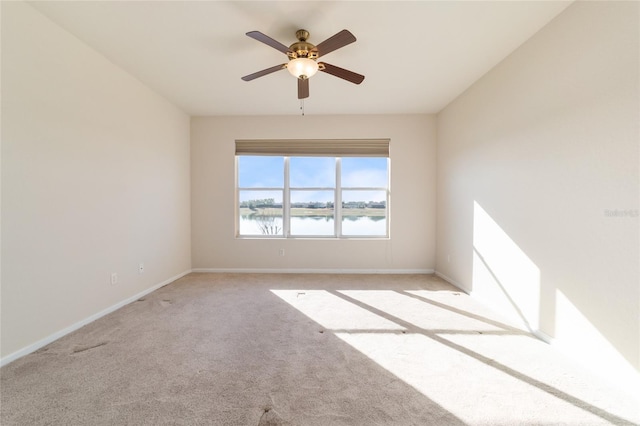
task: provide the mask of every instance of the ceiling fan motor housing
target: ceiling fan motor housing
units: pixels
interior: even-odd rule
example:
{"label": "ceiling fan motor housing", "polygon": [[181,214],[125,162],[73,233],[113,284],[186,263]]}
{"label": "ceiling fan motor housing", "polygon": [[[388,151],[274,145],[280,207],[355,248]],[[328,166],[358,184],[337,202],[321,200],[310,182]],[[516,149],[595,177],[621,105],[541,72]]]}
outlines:
{"label": "ceiling fan motor housing", "polygon": [[292,44],[289,48],[290,52],[287,53],[290,59],[301,58],[317,59],[318,53],[316,47],[312,44],[306,41],[309,36],[309,31],[301,29],[296,32],[296,37],[299,41]]}

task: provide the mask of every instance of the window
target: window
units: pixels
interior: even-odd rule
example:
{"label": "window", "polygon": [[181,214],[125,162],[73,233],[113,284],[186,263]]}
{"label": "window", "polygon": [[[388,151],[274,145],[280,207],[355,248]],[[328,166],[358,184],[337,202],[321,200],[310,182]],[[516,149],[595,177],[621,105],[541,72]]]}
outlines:
{"label": "window", "polygon": [[387,237],[389,233],[389,140],[284,140],[236,141],[237,201],[237,237],[293,238],[299,237],[333,238],[366,237]]}

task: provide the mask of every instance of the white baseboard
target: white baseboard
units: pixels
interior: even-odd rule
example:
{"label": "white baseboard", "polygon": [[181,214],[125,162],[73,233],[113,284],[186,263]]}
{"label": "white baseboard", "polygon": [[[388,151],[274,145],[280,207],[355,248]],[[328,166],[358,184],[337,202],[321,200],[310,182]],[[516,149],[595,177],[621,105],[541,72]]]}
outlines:
{"label": "white baseboard", "polygon": [[434,274],[434,269],[372,269],[282,269],[260,268],[194,268],[191,272],[198,273],[260,273],[265,274],[269,273],[314,274]]}
{"label": "white baseboard", "polygon": [[532,334],[540,340],[548,344],[553,345],[554,343],[554,338],[545,333],[538,329],[534,329],[536,330],[532,330]]}
{"label": "white baseboard", "polygon": [[187,270],[126,299],[119,302],[101,311],[71,325],[42,339],[0,359],[0,367],[6,365],[15,360],[31,353],[64,336],[108,314],[113,312],[122,307],[137,300],[142,297],[183,277],[191,272],[191,270]]}
{"label": "white baseboard", "polygon": [[435,275],[441,278],[459,289],[465,293],[470,295],[471,291],[461,284],[457,282],[451,278],[443,274],[438,271],[435,271]]}

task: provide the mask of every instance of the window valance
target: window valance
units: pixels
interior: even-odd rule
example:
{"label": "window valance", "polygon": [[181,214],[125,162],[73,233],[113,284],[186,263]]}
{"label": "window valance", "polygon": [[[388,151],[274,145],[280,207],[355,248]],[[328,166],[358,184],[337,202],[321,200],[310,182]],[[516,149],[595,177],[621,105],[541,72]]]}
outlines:
{"label": "window valance", "polygon": [[389,157],[389,145],[390,139],[249,139],[245,140],[236,140],[236,155],[302,156],[346,157],[350,156],[367,157]]}

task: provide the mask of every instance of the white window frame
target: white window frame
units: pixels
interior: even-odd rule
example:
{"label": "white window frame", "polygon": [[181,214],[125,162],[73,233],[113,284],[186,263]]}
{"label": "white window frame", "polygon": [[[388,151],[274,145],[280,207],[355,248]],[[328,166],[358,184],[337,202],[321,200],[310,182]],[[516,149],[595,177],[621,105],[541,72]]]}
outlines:
{"label": "white window frame", "polygon": [[[236,140],[235,171],[235,234],[237,239],[390,239],[390,166],[389,143],[388,139],[375,140],[306,140],[302,141],[282,140],[275,141],[263,140],[240,141],[260,148],[242,146],[240,150]],[[290,230],[291,208],[291,191],[334,191],[334,235],[292,235]],[[343,235],[342,230],[342,192],[346,191],[380,191],[385,193],[385,235]],[[282,214],[283,228],[282,235],[260,235],[256,234],[244,235],[240,234],[240,192],[245,190],[260,192],[275,191],[282,191]],[[283,167],[284,181],[283,187],[240,187],[238,179],[239,171],[239,156],[265,155],[283,157],[284,161]],[[295,157],[307,157],[316,156],[335,159],[335,187],[290,187],[290,158]],[[344,156],[364,158],[377,157],[385,157],[387,162],[387,178],[386,187],[342,187],[341,177],[342,169],[342,160]],[[378,151],[373,156],[371,149],[377,149],[386,143],[386,155],[380,155]],[[338,150],[350,147],[350,151],[336,152],[336,146]],[[360,145],[368,147],[359,151]],[[286,153],[295,150],[293,156]],[[332,149],[336,155],[331,155]]]}

